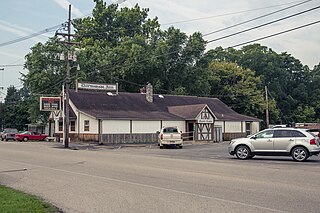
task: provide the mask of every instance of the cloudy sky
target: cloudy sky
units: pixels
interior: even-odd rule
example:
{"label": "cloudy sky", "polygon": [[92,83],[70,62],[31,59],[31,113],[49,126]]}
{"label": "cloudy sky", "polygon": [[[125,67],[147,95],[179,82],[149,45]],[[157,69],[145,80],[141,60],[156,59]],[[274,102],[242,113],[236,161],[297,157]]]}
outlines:
{"label": "cloudy sky", "polygon": [[[23,70],[24,56],[29,52],[31,47],[37,42],[45,42],[48,38],[54,34],[55,30],[39,36],[20,42],[9,45],[5,45],[4,43],[50,28],[66,21],[68,14],[68,5],[72,3],[72,17],[77,18],[85,16],[91,13],[94,6],[93,0],[12,0],[8,1],[1,1],[0,6],[0,69],[6,65],[4,71],[0,71],[0,85],[6,88],[11,84],[21,89],[20,72],[25,73],[29,71]],[[149,17],[158,17],[163,29],[173,25],[174,26],[189,34],[198,31],[204,34],[218,30],[298,3],[305,1],[289,0],[282,0],[284,1],[273,0],[266,1],[262,0],[239,0],[235,1],[215,0],[163,0],[159,1],[153,0],[127,0],[120,4],[123,7],[131,7],[138,3],[141,7],[150,8]],[[307,65],[311,68],[320,62],[320,56],[319,52],[320,46],[320,23],[308,27],[264,40],[257,42],[269,47],[278,52],[287,52],[300,59],[303,64]],[[320,8],[301,15],[270,25],[225,39],[210,43],[207,49],[218,47],[216,46],[228,47],[293,28],[318,21],[320,20]],[[319,6],[320,0],[311,0],[301,5],[264,18],[246,24],[204,37],[207,40],[211,40],[287,16]],[[108,5],[117,0],[107,0]],[[0,98],[4,96],[1,92],[6,93],[0,90]]]}

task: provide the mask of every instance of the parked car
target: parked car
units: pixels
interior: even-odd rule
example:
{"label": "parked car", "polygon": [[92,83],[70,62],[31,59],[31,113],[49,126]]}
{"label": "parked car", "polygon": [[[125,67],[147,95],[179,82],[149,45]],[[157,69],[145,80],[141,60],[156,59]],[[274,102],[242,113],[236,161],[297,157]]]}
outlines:
{"label": "parked car", "polygon": [[2,141],[15,140],[15,136],[18,132],[18,130],[14,128],[5,128],[1,134],[1,139]]}
{"label": "parked car", "polygon": [[161,150],[164,146],[165,145],[172,145],[181,148],[183,147],[183,141],[181,132],[178,127],[163,127],[159,133],[158,144]]}
{"label": "parked car", "polygon": [[243,160],[251,158],[257,155],[289,156],[291,156],[296,161],[303,161],[307,160],[310,156],[314,155],[318,155],[320,152],[320,144],[319,137],[314,134],[306,129],[290,128],[275,128],[271,129],[267,129],[259,132],[247,138],[243,138],[235,139],[231,140],[228,148],[229,154],[238,156],[236,157]]}
{"label": "parked car", "polygon": [[29,140],[42,141],[44,140],[49,136],[45,134],[40,134],[34,131],[25,131],[25,132],[17,134],[16,133],[15,139],[18,141],[25,141],[25,142]]}

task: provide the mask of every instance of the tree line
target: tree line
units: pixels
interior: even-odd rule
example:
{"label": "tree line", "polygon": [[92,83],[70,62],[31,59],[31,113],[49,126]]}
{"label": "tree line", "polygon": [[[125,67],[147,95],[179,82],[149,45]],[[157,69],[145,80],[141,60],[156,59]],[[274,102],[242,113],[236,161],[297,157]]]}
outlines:
{"label": "tree line", "polygon": [[[320,64],[311,69],[286,52],[278,53],[267,47],[259,44],[246,45],[240,49],[218,47],[210,50],[206,50],[206,42],[199,31],[189,35],[174,27],[162,30],[157,18],[148,18],[149,9],[141,8],[137,5],[132,8],[120,8],[116,5],[107,6],[103,0],[93,0],[96,4],[93,10],[92,16],[73,20],[73,24],[76,35],[74,41],[82,43],[78,50],[73,48],[78,60],[71,65],[71,88],[75,88],[76,77],[81,81],[103,83],[119,83],[119,91],[136,92],[148,82],[153,84],[155,92],[161,94],[190,95],[213,97],[220,99],[239,113],[259,118],[265,120],[265,106],[264,89],[266,85],[269,93],[269,100],[270,122],[275,124],[293,122],[320,122],[320,87]],[[39,111],[39,94],[60,95],[62,85],[65,81],[66,71],[66,62],[59,60],[59,55],[63,53],[67,54],[67,47],[58,42],[58,38],[54,36],[45,43],[36,43],[26,57],[25,67],[29,72],[20,76],[24,86],[20,91],[13,87],[9,87],[5,102],[0,105],[0,120],[2,126],[22,128],[25,123],[46,122],[48,114]],[[78,63],[81,69],[77,72]]]}

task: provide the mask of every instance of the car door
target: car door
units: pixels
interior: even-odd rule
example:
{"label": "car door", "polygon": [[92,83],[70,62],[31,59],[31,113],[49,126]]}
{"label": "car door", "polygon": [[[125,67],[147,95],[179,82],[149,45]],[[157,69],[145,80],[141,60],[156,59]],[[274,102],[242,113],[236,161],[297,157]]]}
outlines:
{"label": "car door", "polygon": [[254,150],[252,151],[257,152],[274,152],[273,145],[273,137],[274,131],[272,130],[266,130],[259,133],[252,137],[251,138],[251,143]]}
{"label": "car door", "polygon": [[279,153],[284,152],[288,152],[292,146],[295,142],[295,138],[293,134],[293,130],[289,130],[283,129],[284,130],[280,129],[282,130],[274,130],[274,151]]}

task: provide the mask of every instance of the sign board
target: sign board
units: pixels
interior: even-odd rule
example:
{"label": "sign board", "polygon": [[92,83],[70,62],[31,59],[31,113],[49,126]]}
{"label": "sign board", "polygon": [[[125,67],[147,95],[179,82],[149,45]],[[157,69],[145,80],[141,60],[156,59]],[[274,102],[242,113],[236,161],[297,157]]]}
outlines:
{"label": "sign board", "polygon": [[79,82],[78,84],[78,88],[80,89],[97,90],[113,91],[117,91],[117,84],[105,84],[89,83],[85,83]]}
{"label": "sign board", "polygon": [[61,97],[40,97],[40,111],[54,111],[61,110]]}

